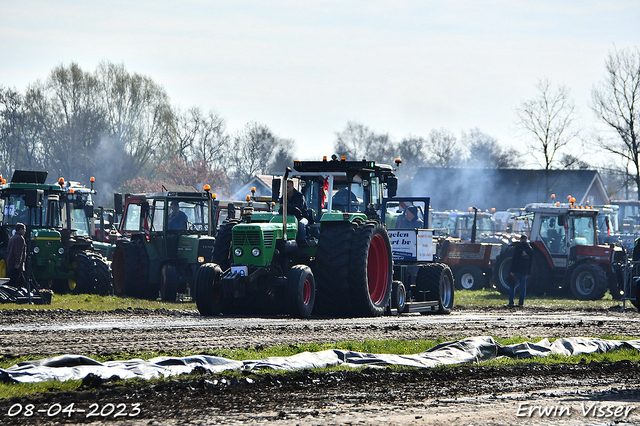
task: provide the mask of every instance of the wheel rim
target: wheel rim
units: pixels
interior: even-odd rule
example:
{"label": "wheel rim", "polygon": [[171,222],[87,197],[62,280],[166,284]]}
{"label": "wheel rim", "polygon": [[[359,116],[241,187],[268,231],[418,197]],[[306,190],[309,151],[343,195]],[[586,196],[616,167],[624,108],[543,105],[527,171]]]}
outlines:
{"label": "wheel rim", "polygon": [[397,306],[398,309],[402,309],[404,307],[406,298],[406,294],[404,291],[400,291],[398,295]]}
{"label": "wheel rim", "polygon": [[592,274],[586,271],[579,273],[576,279],[576,288],[579,293],[586,296],[590,295],[594,290],[596,285],[595,280]]}
{"label": "wheel rim", "polygon": [[6,278],[7,276],[6,264],[4,259],[0,259],[0,278]]}
{"label": "wheel rim", "polygon": [[466,273],[462,275],[460,282],[462,288],[468,290],[473,288],[475,283],[474,279],[473,274],[469,273]]}
{"label": "wheel rim", "polygon": [[371,242],[368,254],[367,263],[368,291],[372,302],[376,305],[380,304],[383,300],[387,289],[388,284],[389,270],[386,246],[384,239],[380,234],[375,234]]}
{"label": "wheel rim", "polygon": [[303,302],[304,306],[309,305],[311,298],[312,291],[311,290],[311,282],[307,279],[306,278],[303,284],[303,290],[302,294],[303,298]]}

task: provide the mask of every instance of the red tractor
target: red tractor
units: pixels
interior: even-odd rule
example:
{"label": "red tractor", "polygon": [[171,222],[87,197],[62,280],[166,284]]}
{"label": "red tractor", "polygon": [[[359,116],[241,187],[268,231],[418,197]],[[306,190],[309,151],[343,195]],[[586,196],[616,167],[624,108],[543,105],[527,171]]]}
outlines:
{"label": "red tractor", "polygon": [[[618,266],[623,264],[625,255],[622,247],[611,245],[598,245],[597,233],[598,225],[597,219],[599,211],[590,207],[576,206],[572,204],[558,204],[536,203],[525,206],[525,213],[532,224],[530,238],[534,250],[532,272],[527,285],[527,291],[537,295],[547,294],[551,295],[570,294],[578,300],[596,300],[602,298],[608,289],[614,298],[620,299],[621,277]],[[494,282],[497,289],[503,294],[507,294],[509,290],[506,280],[509,272],[514,246],[504,247],[494,266]]]}

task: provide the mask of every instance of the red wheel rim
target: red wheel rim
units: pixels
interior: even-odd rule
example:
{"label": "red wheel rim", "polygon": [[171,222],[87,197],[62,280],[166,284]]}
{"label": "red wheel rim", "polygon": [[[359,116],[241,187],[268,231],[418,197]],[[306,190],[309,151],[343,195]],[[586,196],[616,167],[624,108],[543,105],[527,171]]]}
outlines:
{"label": "red wheel rim", "polygon": [[384,238],[379,234],[375,234],[372,239],[368,253],[367,264],[368,289],[371,300],[375,305],[379,305],[384,299],[387,290],[389,274],[388,255],[387,249]]}
{"label": "red wheel rim", "polygon": [[303,286],[303,294],[302,292],[303,299],[303,303],[304,305],[308,305],[310,303],[312,291],[311,290],[311,284],[309,280],[310,279],[305,279]]}

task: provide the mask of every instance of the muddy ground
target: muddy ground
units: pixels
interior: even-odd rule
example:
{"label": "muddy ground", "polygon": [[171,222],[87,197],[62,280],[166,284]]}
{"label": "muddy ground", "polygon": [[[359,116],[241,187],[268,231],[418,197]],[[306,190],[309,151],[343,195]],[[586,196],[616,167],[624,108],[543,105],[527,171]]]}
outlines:
{"label": "muddy ground", "polygon": [[[118,380],[87,379],[79,393],[54,392],[21,399],[0,400],[0,423],[4,425],[42,424],[209,424],[338,425],[345,424],[490,425],[529,424],[561,425],[596,424],[640,424],[640,365],[630,362],[584,363],[576,365],[537,365],[513,368],[470,365],[450,369],[416,370],[371,369],[323,374],[307,371],[287,375],[249,374],[240,379],[228,379],[201,371],[190,380],[177,379],[157,384],[124,385]],[[270,345],[372,339],[448,339],[485,335],[496,337],[522,336],[534,341],[542,337],[621,335],[639,336],[640,315],[633,307],[621,313],[619,305],[607,310],[570,311],[496,308],[480,310],[456,309],[451,315],[441,316],[406,315],[366,319],[326,319],[296,320],[284,317],[248,318],[203,318],[192,310],[122,310],[106,313],[60,311],[0,311],[0,356],[6,359],[28,354],[47,355],[66,353],[107,355],[119,352],[191,350],[200,351],[219,348],[258,348]],[[75,413],[56,412],[72,403]],[[26,415],[28,404],[33,404],[33,416]]]}

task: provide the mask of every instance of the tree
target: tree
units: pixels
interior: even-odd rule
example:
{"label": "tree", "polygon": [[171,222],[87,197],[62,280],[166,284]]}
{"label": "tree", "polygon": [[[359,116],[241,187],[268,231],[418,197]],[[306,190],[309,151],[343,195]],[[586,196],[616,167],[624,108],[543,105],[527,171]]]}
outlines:
{"label": "tree", "polygon": [[578,135],[578,131],[571,130],[576,112],[569,94],[569,89],[564,86],[558,86],[557,90],[553,90],[549,79],[541,79],[536,86],[539,92],[539,97],[525,102],[516,110],[518,124],[522,129],[530,134],[532,141],[530,145],[531,153],[545,170],[550,170],[553,166],[555,157],[560,150],[571,142]]}
{"label": "tree", "polygon": [[500,146],[496,139],[482,132],[476,128],[467,133],[462,134],[461,142],[469,148],[469,156],[465,163],[467,167],[474,168],[496,168],[501,169],[518,167],[520,162],[517,157],[518,153],[513,149],[505,149]]}
{"label": "tree", "polygon": [[576,156],[569,154],[563,154],[559,161],[563,169],[573,170],[580,169],[589,169],[590,165]]}
{"label": "tree", "polygon": [[334,150],[338,156],[344,156],[350,160],[355,160],[368,159],[383,163],[392,163],[395,158],[395,153],[396,149],[395,145],[390,139],[389,134],[378,134],[374,132],[366,126],[360,123],[349,121],[343,131],[336,133],[336,140],[334,144]]}
{"label": "tree", "polygon": [[[609,152],[622,157],[629,166],[636,188],[640,188],[640,79],[640,51],[637,47],[610,52],[605,64],[606,71],[605,78],[592,92],[592,108],[598,118],[615,132],[619,138],[613,139],[600,138],[597,142],[602,148]],[[640,199],[640,191],[638,191],[638,199]]]}
{"label": "tree", "polygon": [[457,139],[455,135],[446,129],[435,130],[435,129],[430,132],[427,142],[427,165],[434,167],[450,168],[455,166],[460,162],[461,153],[457,145]]}

